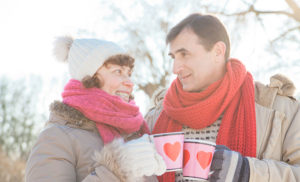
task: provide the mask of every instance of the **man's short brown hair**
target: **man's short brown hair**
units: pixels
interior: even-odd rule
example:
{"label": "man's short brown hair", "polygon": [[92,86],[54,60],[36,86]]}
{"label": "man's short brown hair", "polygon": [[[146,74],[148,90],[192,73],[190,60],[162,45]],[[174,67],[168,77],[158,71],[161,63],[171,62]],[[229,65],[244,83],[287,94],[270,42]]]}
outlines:
{"label": "man's short brown hair", "polygon": [[219,41],[220,41],[224,42],[226,46],[225,59],[227,61],[230,55],[230,44],[229,37],[226,30],[224,26],[217,17],[210,15],[204,15],[197,13],[190,15],[184,19],[171,29],[167,35],[166,42],[167,44],[174,40],[183,29],[188,28],[192,30],[199,38],[200,43],[204,46],[207,51],[210,51],[215,44]]}

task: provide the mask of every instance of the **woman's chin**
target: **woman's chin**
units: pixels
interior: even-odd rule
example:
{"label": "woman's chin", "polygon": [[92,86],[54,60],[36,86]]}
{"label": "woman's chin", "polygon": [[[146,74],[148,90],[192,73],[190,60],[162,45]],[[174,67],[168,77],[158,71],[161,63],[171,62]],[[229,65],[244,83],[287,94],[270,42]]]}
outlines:
{"label": "woman's chin", "polygon": [[129,98],[124,98],[118,95],[117,95],[120,99],[127,103],[129,102]]}

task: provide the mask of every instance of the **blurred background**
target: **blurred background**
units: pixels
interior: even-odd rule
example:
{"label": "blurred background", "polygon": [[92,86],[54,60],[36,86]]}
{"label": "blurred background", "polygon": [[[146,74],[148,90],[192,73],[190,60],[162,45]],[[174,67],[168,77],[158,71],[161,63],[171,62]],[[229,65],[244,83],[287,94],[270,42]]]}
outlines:
{"label": "blurred background", "polygon": [[[136,59],[135,72],[132,79],[136,84],[134,91],[136,102],[144,115],[151,106],[151,98],[156,89],[169,86],[170,82],[175,78],[172,74],[172,61],[168,56],[168,48],[165,43],[165,37],[170,28],[188,15],[195,12],[214,14],[224,22],[230,36],[232,47],[231,56],[240,59],[254,76],[255,80],[268,84],[270,76],[276,73],[285,74],[295,83],[296,87],[300,88],[300,56],[299,52],[300,44],[300,0],[276,0],[272,1],[262,0],[166,0],[55,0],[48,1],[43,0],[0,0],[0,146],[0,182],[11,182],[24,181],[24,168],[31,148],[48,118],[48,105],[55,100],[61,100],[61,93],[69,78],[67,65],[56,61],[52,55],[53,40],[56,36],[70,35],[76,38],[97,38],[113,41],[121,45],[131,53]],[[296,90],[295,98],[300,98],[299,90]]]}

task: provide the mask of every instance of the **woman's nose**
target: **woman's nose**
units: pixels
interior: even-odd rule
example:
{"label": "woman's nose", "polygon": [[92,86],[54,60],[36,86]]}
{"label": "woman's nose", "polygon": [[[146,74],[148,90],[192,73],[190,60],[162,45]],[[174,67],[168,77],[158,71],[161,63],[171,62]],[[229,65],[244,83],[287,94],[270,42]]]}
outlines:
{"label": "woman's nose", "polygon": [[130,78],[126,78],[123,82],[124,85],[128,87],[132,88],[134,85]]}

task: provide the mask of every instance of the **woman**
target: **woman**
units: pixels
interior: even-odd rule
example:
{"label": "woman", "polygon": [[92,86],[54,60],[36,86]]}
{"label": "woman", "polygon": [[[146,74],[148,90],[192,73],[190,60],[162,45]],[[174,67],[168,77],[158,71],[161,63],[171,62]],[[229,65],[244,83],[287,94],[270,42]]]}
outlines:
{"label": "woman", "polygon": [[32,150],[26,166],[26,182],[78,181],[148,181],[156,179],[144,176],[161,175],[165,170],[165,165],[162,159],[157,153],[148,134],[149,130],[138,108],[132,99],[133,84],[130,79],[131,74],[134,64],[134,59],[125,53],[123,49],[111,42],[93,39],[73,39],[69,37],[61,37],[56,40],[54,52],[58,59],[68,62],[70,74],[72,78],[66,85],[62,94],[63,102],[56,101],[50,105],[50,118]]}

